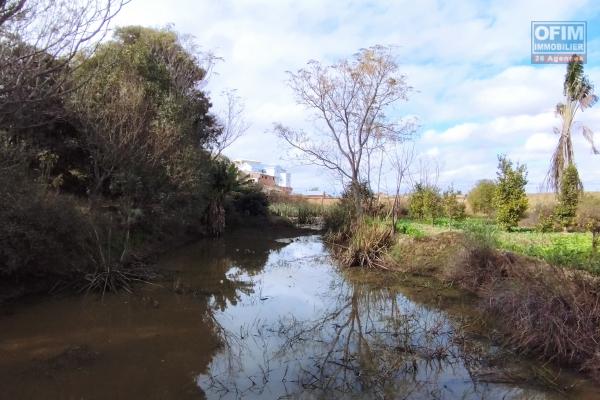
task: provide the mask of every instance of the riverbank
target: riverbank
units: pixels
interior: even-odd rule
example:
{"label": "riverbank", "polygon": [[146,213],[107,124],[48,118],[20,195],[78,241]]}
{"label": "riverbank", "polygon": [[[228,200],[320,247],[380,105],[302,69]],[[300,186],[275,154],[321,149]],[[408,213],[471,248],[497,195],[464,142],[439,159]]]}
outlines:
{"label": "riverbank", "polygon": [[[40,274],[24,278],[20,277],[13,279],[5,277],[0,282],[0,305],[13,303],[28,298],[38,298],[61,295],[69,295],[88,292],[90,281],[93,277],[93,270],[84,267],[89,260],[85,259],[78,262],[75,258],[66,269],[56,265],[48,270],[69,270],[69,274]],[[164,254],[202,239],[211,237],[206,232],[186,229],[177,229],[170,231],[164,231],[158,236],[147,236],[134,239],[136,244],[129,249],[128,262],[118,266],[121,271],[135,273],[130,284],[149,282],[159,279],[164,272],[156,267],[157,260]],[[301,228],[296,227],[287,219],[269,215],[258,215],[256,216],[246,216],[232,221],[227,227],[223,235],[228,235],[240,229],[266,227],[270,230],[281,232],[286,232],[291,235],[299,232]],[[124,291],[131,291],[131,286],[117,288]]]}
{"label": "riverbank", "polygon": [[498,248],[495,234],[485,224],[469,230],[425,230],[413,225],[400,223],[398,233],[392,233],[391,226],[376,220],[357,225],[350,235],[333,234],[329,236],[337,258],[345,266],[356,265],[370,266],[392,271],[399,271],[414,275],[434,278],[445,284],[466,290],[478,297],[481,311],[495,321],[502,335],[504,344],[526,354],[583,372],[598,381],[600,376],[600,283],[598,278],[585,271],[554,266],[541,259],[513,253]]}

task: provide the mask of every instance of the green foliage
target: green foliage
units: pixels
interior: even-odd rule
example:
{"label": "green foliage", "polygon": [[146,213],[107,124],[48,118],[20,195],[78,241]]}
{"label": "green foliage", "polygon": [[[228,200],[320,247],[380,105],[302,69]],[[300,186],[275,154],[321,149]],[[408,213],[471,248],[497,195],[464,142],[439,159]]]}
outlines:
{"label": "green foliage", "polygon": [[469,242],[477,248],[482,249],[495,249],[498,245],[498,230],[497,226],[487,221],[472,219],[462,227]]}
{"label": "green foliage", "polygon": [[409,195],[409,216],[414,219],[421,220],[427,220],[433,223],[434,219],[442,215],[444,210],[443,207],[442,197],[437,187],[420,184],[415,185],[413,192]]}
{"label": "green foliage", "polygon": [[457,199],[459,193],[451,188],[450,188],[444,192],[442,196],[442,201],[443,215],[448,218],[454,220],[461,220],[465,218],[465,204]]}
{"label": "green foliage", "polygon": [[[117,28],[112,40],[100,43],[92,53],[83,52],[70,62],[65,81],[74,84],[61,90],[60,99],[52,99],[50,116],[59,116],[54,122],[26,132],[16,132],[11,125],[0,127],[0,274],[18,279],[21,275],[45,280],[45,276],[75,274],[93,264],[112,271],[113,262],[98,263],[105,248],[122,268],[127,262],[127,254],[148,240],[163,241],[186,234],[223,233],[226,217],[266,215],[267,199],[260,189],[241,178],[235,166],[226,160],[214,160],[207,150],[222,133],[222,128],[210,113],[210,101],[201,89],[206,73],[198,55],[173,30],[136,27]],[[19,117],[25,126],[36,125],[41,119],[34,114],[43,112],[34,107]],[[91,220],[102,223],[90,232]],[[116,237],[123,242],[115,247]]]}
{"label": "green foliage", "polygon": [[491,180],[479,180],[474,187],[467,195],[467,200],[471,208],[472,212],[477,214],[479,213],[484,214],[489,217],[493,215],[494,211],[494,197],[496,188],[496,184]]}
{"label": "green foliage", "polygon": [[530,218],[533,222],[537,231],[542,232],[552,232],[557,231],[559,227],[556,218],[556,206],[553,204],[548,204],[540,203],[535,206],[530,212]]}
{"label": "green foliage", "polygon": [[577,169],[574,164],[570,164],[563,173],[560,185],[560,189],[558,197],[558,206],[556,207],[555,214],[557,219],[563,227],[567,228],[573,225],[577,210],[577,207],[582,190],[581,189],[581,183]]}
{"label": "green foliage", "polygon": [[542,259],[554,265],[570,268],[586,270],[595,274],[600,274],[600,261],[593,257],[593,241],[589,234],[581,233],[551,233],[529,232],[516,232],[506,233],[499,235],[499,240],[498,247],[510,251]]}
{"label": "green foliage", "polygon": [[268,212],[269,202],[267,197],[259,185],[250,184],[241,187],[239,190],[230,194],[232,207],[235,212],[243,216],[266,216]]}
{"label": "green foliage", "polygon": [[592,233],[592,244],[593,254],[597,253],[598,246],[600,239],[600,198],[587,195],[583,197],[580,202],[576,215],[576,223],[579,228],[584,231]]}
{"label": "green foliage", "polygon": [[504,156],[498,156],[499,162],[497,176],[497,184],[494,196],[494,206],[496,210],[496,220],[499,226],[505,229],[510,229],[516,227],[519,221],[523,216],[528,206],[528,201],[525,190],[525,186],[527,182],[526,176],[527,174],[525,165],[518,165],[514,167],[512,162]]}
{"label": "green foliage", "polygon": [[79,278],[90,266],[87,250],[85,220],[82,214],[78,212],[72,200],[66,197],[46,194],[40,186],[27,182],[23,176],[13,177],[0,176],[0,212],[0,274],[5,279],[11,277],[17,280],[44,277],[64,278],[78,274]]}
{"label": "green foliage", "polygon": [[372,211],[374,198],[376,198],[368,183],[364,181],[354,185],[351,183],[345,186],[341,196],[341,206],[351,212],[354,219],[356,216],[356,206],[355,204],[356,200],[355,196],[358,196],[361,208],[363,213],[370,214]]}
{"label": "green foliage", "polygon": [[426,236],[424,232],[414,225],[407,221],[398,221],[396,225],[396,233],[407,235],[416,239],[420,239]]}

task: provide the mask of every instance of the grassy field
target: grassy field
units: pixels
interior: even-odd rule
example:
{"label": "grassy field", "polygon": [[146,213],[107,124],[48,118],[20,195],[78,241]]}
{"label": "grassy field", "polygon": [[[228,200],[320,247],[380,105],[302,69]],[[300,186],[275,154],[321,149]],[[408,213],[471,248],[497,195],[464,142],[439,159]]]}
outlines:
{"label": "grassy field", "polygon": [[600,256],[592,254],[592,243],[591,234],[576,232],[556,232],[544,233],[523,229],[512,232],[508,232],[498,229],[494,223],[477,218],[468,218],[462,221],[453,221],[441,218],[435,221],[433,225],[417,221],[402,220],[398,224],[399,231],[413,237],[424,237],[448,231],[470,231],[478,226],[485,225],[492,236],[495,244],[499,249],[505,250],[545,260],[551,264],[569,268],[581,269],[600,276]]}

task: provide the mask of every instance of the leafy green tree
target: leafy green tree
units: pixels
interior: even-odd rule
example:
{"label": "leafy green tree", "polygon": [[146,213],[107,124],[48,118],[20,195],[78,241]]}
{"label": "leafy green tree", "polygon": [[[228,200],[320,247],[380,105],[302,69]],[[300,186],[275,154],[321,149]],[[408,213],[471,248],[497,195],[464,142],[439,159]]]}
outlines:
{"label": "leafy green tree", "polygon": [[581,183],[577,169],[574,164],[570,164],[563,173],[560,186],[560,190],[558,198],[558,204],[556,208],[555,215],[557,219],[564,228],[566,228],[572,225],[577,212],[577,208],[582,189]]}
{"label": "leafy green tree", "polygon": [[198,57],[184,47],[176,33],[167,29],[159,30],[133,26],[116,29],[114,40],[101,45],[91,57],[82,60],[76,71],[77,83],[82,87],[73,93],[69,103],[71,110],[79,120],[83,138],[82,142],[91,162],[90,172],[94,183],[89,192],[96,195],[105,193],[115,175],[122,171],[139,176],[148,189],[146,193],[155,192],[156,186],[165,177],[164,169],[182,148],[188,146],[196,148],[206,145],[220,133],[219,127],[208,112],[211,103],[198,87],[207,74]]}
{"label": "leafy green tree", "polygon": [[473,213],[482,213],[489,217],[493,215],[494,211],[494,198],[496,187],[495,181],[485,179],[477,182],[473,189],[467,194],[467,201],[469,204]]}
{"label": "leafy green tree", "polygon": [[443,212],[444,216],[451,219],[456,220],[464,219],[465,215],[465,204],[458,199],[459,192],[454,190],[453,188],[449,188],[443,193],[442,198],[442,204]]}
{"label": "leafy green tree", "polygon": [[508,230],[518,225],[519,220],[522,218],[528,206],[528,200],[526,194],[525,187],[527,183],[527,173],[525,165],[519,165],[513,166],[513,162],[509,160],[506,156],[499,156],[498,161],[497,184],[494,197],[494,204],[496,211],[496,222],[503,228]]}
{"label": "leafy green tree", "polygon": [[430,185],[426,185],[419,183],[415,185],[415,186],[413,191],[409,197],[409,216],[412,218],[422,220],[427,220],[433,223],[435,219],[443,214],[443,206],[442,197],[437,187]]}
{"label": "leafy green tree", "polygon": [[[562,180],[563,174],[570,165],[574,163],[574,154],[572,142],[572,131],[575,120],[576,113],[580,110],[584,111],[587,108],[592,106],[598,101],[598,97],[594,92],[594,87],[587,77],[584,73],[583,63],[579,57],[574,55],[568,64],[563,86],[564,90],[564,101],[556,105],[556,113],[562,120],[561,129],[554,128],[555,134],[559,135],[559,140],[551,160],[551,165],[547,177],[547,184],[558,193]],[[595,155],[599,153],[594,143],[593,131],[589,128],[581,124],[582,134],[589,143]]]}

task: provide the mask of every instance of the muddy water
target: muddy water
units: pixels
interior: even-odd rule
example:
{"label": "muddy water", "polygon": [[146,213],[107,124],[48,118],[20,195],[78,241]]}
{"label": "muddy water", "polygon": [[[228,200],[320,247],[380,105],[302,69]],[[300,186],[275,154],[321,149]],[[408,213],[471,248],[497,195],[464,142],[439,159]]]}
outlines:
{"label": "muddy water", "polygon": [[[241,230],[221,240],[204,241],[176,250],[162,259],[159,266],[169,271],[164,281],[138,288],[134,295],[110,295],[101,300],[95,297],[72,297],[2,309],[0,316],[0,399],[168,399],[191,398],[318,398],[511,399],[600,398],[600,392],[587,382],[563,372],[557,381],[556,372],[491,344],[474,326],[477,319],[472,312],[472,299],[452,290],[442,289],[426,281],[406,281],[388,274],[338,270],[318,235],[297,236],[289,232]],[[573,384],[577,386],[566,393],[557,390]]]}

